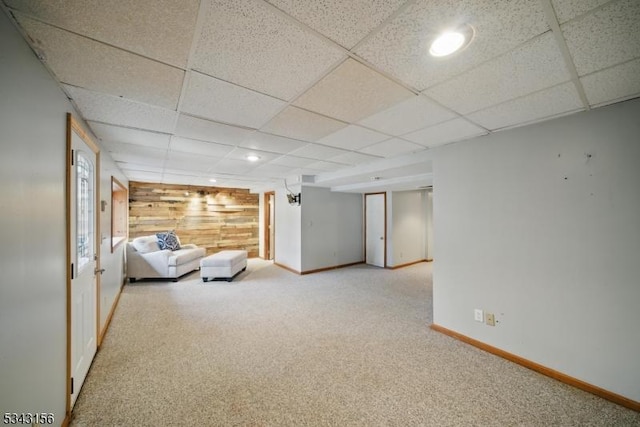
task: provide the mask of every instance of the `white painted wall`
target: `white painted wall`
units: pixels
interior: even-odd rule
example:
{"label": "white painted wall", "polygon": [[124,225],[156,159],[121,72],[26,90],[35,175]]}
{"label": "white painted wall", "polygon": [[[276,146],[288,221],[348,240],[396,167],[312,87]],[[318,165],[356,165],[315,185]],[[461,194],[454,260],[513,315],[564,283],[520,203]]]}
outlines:
{"label": "white painted wall", "polygon": [[[286,189],[277,189],[275,193],[275,203],[276,207],[275,220],[276,233],[275,246],[275,262],[288,267],[298,272],[301,272],[301,238],[301,206],[293,206],[288,203]],[[301,191],[300,185],[290,185],[289,188],[296,194]]]}
{"label": "white painted wall", "polygon": [[120,291],[126,275],[124,260],[125,244],[121,243],[112,254],[111,249],[111,210],[112,206],[111,202],[112,176],[119,180],[124,186],[128,187],[128,180],[118,168],[105,149],[101,147],[100,195],[101,199],[107,201],[107,205],[105,211],[101,212],[100,223],[102,240],[101,249],[101,268],[105,270],[101,277],[100,290],[100,330],[103,331],[106,326],[106,322],[115,301]]}
{"label": "white painted wall", "polygon": [[331,192],[328,188],[310,187],[304,186],[302,193],[302,256],[302,272],[360,262],[364,261],[363,208],[363,199],[361,194]]}
{"label": "white painted wall", "polygon": [[433,260],[433,191],[426,191],[425,194],[426,224],[425,247],[425,254],[427,260]]}
{"label": "white painted wall", "polygon": [[388,241],[390,245],[387,263],[389,267],[393,267],[426,259],[427,206],[426,201],[426,192],[422,190],[393,192],[391,200],[390,219],[391,226],[388,230]]}
{"label": "white painted wall", "polygon": [[[636,401],[640,399],[640,180],[640,99],[434,149],[434,244],[434,322],[440,325]],[[499,322],[495,328],[473,321],[474,307],[495,313]]]}
{"label": "white painted wall", "polygon": [[[0,248],[0,344],[0,412],[52,412],[55,417],[55,425],[61,425],[65,415],[66,351],[65,164],[66,142],[66,112],[75,112],[64,94],[24,41],[4,13],[0,12],[0,128],[0,211],[0,229],[4,240]],[[103,294],[107,299],[101,302],[101,311],[106,314],[110,310],[114,289],[119,286],[118,278],[122,273],[122,265],[115,261],[120,255],[111,256],[106,242],[102,245],[103,265],[109,272],[103,280]],[[108,168],[101,168],[102,178],[110,178],[112,165],[104,151],[101,158]],[[102,196],[107,195],[104,180],[101,184]],[[104,220],[100,221],[104,231]],[[119,179],[126,182],[120,174]]]}

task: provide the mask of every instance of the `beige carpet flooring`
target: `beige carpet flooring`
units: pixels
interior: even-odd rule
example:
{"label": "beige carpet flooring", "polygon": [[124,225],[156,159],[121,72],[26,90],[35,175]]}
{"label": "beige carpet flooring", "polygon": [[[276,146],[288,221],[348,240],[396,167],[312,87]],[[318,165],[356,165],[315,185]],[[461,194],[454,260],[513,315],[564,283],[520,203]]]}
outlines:
{"label": "beige carpet flooring", "polygon": [[145,282],[126,285],[100,352],[96,358],[75,407],[71,426],[536,426],[640,426],[640,414],[538,374],[429,329],[432,318],[431,264],[423,263],[397,270],[385,270],[363,265],[299,277],[267,262],[252,258],[248,269],[233,282],[201,282],[197,272],[177,282]]}

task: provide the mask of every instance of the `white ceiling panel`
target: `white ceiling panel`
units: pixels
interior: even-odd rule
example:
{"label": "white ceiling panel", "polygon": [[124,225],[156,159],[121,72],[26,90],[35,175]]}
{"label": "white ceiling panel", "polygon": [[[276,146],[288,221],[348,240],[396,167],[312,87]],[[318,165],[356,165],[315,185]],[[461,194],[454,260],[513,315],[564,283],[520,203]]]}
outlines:
{"label": "white ceiling panel", "polygon": [[412,97],[385,110],[359,121],[360,124],[385,133],[396,136],[408,133],[428,126],[454,118],[456,115],[450,111],[438,105],[423,95],[418,95]]}
{"label": "white ceiling panel", "polygon": [[290,153],[293,155],[299,157],[303,157],[317,159],[323,159],[337,156],[338,155],[346,153],[348,151],[316,144],[307,144],[309,145],[294,151]]}
{"label": "white ceiling panel", "polygon": [[455,141],[486,134],[486,130],[480,127],[474,125],[463,119],[459,118],[411,133],[403,137],[427,147],[432,147]]}
{"label": "white ceiling panel", "polygon": [[145,156],[151,159],[155,159],[162,160],[166,157],[167,149],[140,145],[136,144],[131,144],[106,140],[108,141],[104,141],[103,146],[111,153],[128,154],[130,155]]}
{"label": "white ceiling panel", "polygon": [[356,150],[371,145],[389,138],[389,136],[384,134],[355,125],[350,125],[342,129],[319,140],[318,143],[348,150]]}
{"label": "white ceiling panel", "polygon": [[552,4],[559,22],[562,23],[575,18],[597,7],[610,1],[611,0],[552,0]]}
{"label": "white ceiling panel", "polygon": [[[263,164],[280,156],[280,154],[267,152],[263,151],[250,149],[241,147],[237,147],[227,154],[226,159],[231,159],[242,160],[253,165],[258,166],[263,165]],[[259,161],[252,163],[245,158],[250,155],[256,155],[260,157]]]}
{"label": "white ceiling panel", "polygon": [[236,145],[253,133],[253,130],[245,128],[223,124],[182,114],[180,114],[177,124],[175,134],[182,137],[231,145]]}
{"label": "white ceiling panel", "polygon": [[172,152],[176,151],[180,152],[197,154],[201,154],[206,156],[219,157],[221,158],[234,149],[234,146],[226,145],[211,142],[207,142],[174,136],[171,139],[170,148]]}
{"label": "white ceiling panel", "polygon": [[286,166],[292,168],[297,168],[306,166],[314,162],[316,159],[305,158],[288,155],[282,156],[275,159],[270,163]]}
{"label": "white ceiling panel", "polygon": [[[373,37],[355,49],[356,53],[380,69],[396,77],[419,90],[423,90],[448,79],[512,49],[531,38],[548,30],[546,19],[539,1],[525,0],[482,0],[470,1],[448,0],[422,0],[417,1],[394,19]],[[459,54],[448,58],[432,58],[427,53],[430,45],[438,32],[461,23],[470,24],[475,30],[474,39],[469,47]]]}
{"label": "white ceiling panel", "polygon": [[360,40],[380,24],[398,8],[406,0],[331,0],[304,2],[297,0],[267,0],[271,3],[310,27],[348,49],[352,48]]}
{"label": "white ceiling panel", "polygon": [[267,177],[282,178],[287,176],[291,173],[291,168],[286,166],[274,164],[267,164],[260,166],[255,169],[247,174],[248,177]]}
{"label": "white ceiling panel", "polygon": [[359,153],[353,152],[348,152],[328,159],[331,161],[339,163],[344,164],[354,165],[373,162],[372,161],[380,159],[380,157],[376,156]]}
{"label": "white ceiling panel", "polygon": [[61,82],[146,103],[157,105],[164,108],[175,109],[178,101],[184,76],[184,71],[68,32],[19,15],[18,19],[20,23],[34,41],[36,48],[45,55],[47,63]]}
{"label": "white ceiling panel", "polygon": [[244,0],[209,0],[208,10],[200,35],[194,59],[194,69],[227,81],[283,99],[289,100],[312,84],[328,69],[345,57],[342,50],[311,33],[304,30],[262,1]]}
{"label": "white ceiling panel", "polygon": [[126,173],[128,171],[136,171],[145,172],[162,173],[163,171],[163,166],[156,166],[133,163],[123,162],[118,161],[116,163],[119,168]]}
{"label": "white ceiling panel", "polygon": [[77,105],[84,119],[109,123],[122,126],[149,130],[166,133],[173,133],[177,116],[176,111],[166,109],[95,92],[63,84],[64,89]]}
{"label": "white ceiling panel", "polygon": [[549,117],[584,109],[582,102],[573,83],[569,82],[558,86],[531,94],[527,96],[506,102],[474,113],[467,116],[472,121],[490,130],[494,130],[519,124],[537,121]]}
{"label": "white ceiling panel", "polygon": [[272,152],[284,154],[307,145],[307,142],[297,140],[280,136],[255,131],[245,138],[239,145],[239,146],[251,149]]}
{"label": "white ceiling panel", "polygon": [[352,59],[348,59],[320,81],[295,101],[294,105],[338,119],[349,122],[355,122],[413,96],[413,93],[382,75]]}
{"label": "white ceiling panel", "polygon": [[199,5],[199,0],[186,0],[178,2],[171,0],[138,0],[134,2],[93,0],[6,0],[5,3],[31,16],[71,31],[157,60],[185,68]]}
{"label": "white ceiling panel", "polygon": [[171,135],[164,133],[153,132],[134,129],[94,122],[88,122],[91,129],[98,138],[103,142],[117,142],[130,144],[134,144],[164,149],[168,149]]}
{"label": "white ceiling panel", "polygon": [[488,62],[468,72],[426,91],[427,95],[456,111],[465,114],[475,111],[567,81],[570,77],[552,33],[548,33],[530,41],[516,50]]}
{"label": "white ceiling panel", "polygon": [[221,160],[221,158],[178,152],[169,152],[165,164],[165,168],[168,169],[187,171],[191,173],[198,172],[204,173],[208,171]]}
{"label": "white ceiling panel", "polygon": [[184,112],[217,121],[254,128],[259,128],[282,109],[287,104],[278,99],[220,80],[195,72],[191,72],[182,107]]}
{"label": "white ceiling panel", "polygon": [[218,163],[209,170],[212,173],[232,174],[237,175],[243,175],[256,168],[259,164],[250,163],[245,160],[230,159],[226,159],[223,161]]}
{"label": "white ceiling panel", "polygon": [[561,27],[569,49],[579,75],[581,76],[636,58],[640,57],[640,0],[621,0],[612,2],[588,15],[565,24]]}
{"label": "white ceiling panel", "polygon": [[414,143],[397,138],[393,138],[359,150],[359,151],[363,153],[387,158],[388,157],[396,156],[412,152],[421,151],[425,149],[425,147]]}
{"label": "white ceiling panel", "polygon": [[590,104],[591,105],[598,105],[624,98],[640,95],[640,59],[638,59],[595,73],[591,74],[580,79]]}
{"label": "white ceiling panel", "polygon": [[127,163],[139,165],[145,165],[160,168],[164,167],[165,158],[166,154],[163,154],[162,157],[145,154],[131,154],[121,151],[111,152],[110,155],[115,162],[120,163]]}
{"label": "white ceiling panel", "polygon": [[338,163],[326,161],[317,161],[307,166],[309,168],[314,170],[327,171],[333,171],[344,168],[345,164]]}
{"label": "white ceiling panel", "polygon": [[313,142],[346,126],[348,124],[321,115],[290,106],[288,106],[261,129],[264,132],[280,135],[294,139]]}
{"label": "white ceiling panel", "polygon": [[126,175],[130,181],[147,182],[161,182],[162,178],[162,173],[143,172],[133,171],[129,171]]}

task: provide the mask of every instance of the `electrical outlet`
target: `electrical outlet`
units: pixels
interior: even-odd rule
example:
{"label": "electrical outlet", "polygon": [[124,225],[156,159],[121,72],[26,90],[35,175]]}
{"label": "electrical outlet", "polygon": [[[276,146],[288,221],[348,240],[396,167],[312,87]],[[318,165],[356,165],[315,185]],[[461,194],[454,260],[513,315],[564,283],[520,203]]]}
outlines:
{"label": "electrical outlet", "polygon": [[474,309],[474,317],[475,321],[479,322],[483,322],[484,318],[483,314],[483,310],[479,309]]}
{"label": "electrical outlet", "polygon": [[490,326],[495,326],[495,317],[493,313],[486,313],[486,321],[485,323]]}

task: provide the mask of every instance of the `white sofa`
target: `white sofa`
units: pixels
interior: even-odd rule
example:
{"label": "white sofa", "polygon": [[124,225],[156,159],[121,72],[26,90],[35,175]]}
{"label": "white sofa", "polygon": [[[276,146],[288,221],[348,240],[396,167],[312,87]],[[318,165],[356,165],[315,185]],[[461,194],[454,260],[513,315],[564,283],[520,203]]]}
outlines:
{"label": "white sofa", "polygon": [[167,249],[161,250],[156,235],[138,237],[127,243],[127,248],[126,252],[127,260],[127,276],[132,283],[138,279],[149,278],[168,278],[176,280],[181,276],[192,271],[197,270],[200,266],[200,260],[205,256],[206,252],[205,248],[200,248],[193,244],[180,245],[180,249],[173,251]]}

